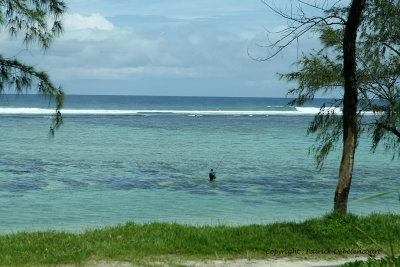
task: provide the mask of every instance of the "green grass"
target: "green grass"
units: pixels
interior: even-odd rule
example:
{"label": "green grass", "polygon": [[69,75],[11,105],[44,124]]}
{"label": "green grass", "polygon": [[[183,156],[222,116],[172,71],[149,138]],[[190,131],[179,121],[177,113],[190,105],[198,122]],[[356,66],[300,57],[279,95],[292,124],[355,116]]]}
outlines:
{"label": "green grass", "polygon": [[[0,236],[0,266],[9,265],[42,265],[65,264],[78,264],[93,260],[98,261],[113,261],[140,262],[177,259],[214,259],[286,257],[291,251],[300,252],[289,256],[304,258],[326,258],[337,256],[338,250],[376,250],[381,249],[364,234],[355,228],[355,225],[374,238],[377,243],[388,247],[387,228],[395,238],[400,236],[400,215],[371,215],[367,217],[361,217],[350,215],[344,217],[334,214],[328,214],[322,218],[312,219],[299,223],[277,223],[265,225],[252,225],[235,227],[225,226],[190,226],[171,223],[154,223],[139,225],[134,223],[76,234],[57,232],[20,233]],[[400,241],[396,239],[392,246],[396,252],[400,250]],[[347,251],[342,256],[356,256]]]}
{"label": "green grass", "polygon": [[368,260],[364,261],[356,261],[343,264],[341,267],[396,267],[400,266],[400,257],[395,258],[391,258],[386,256],[379,259],[377,259],[374,257],[370,257]]}

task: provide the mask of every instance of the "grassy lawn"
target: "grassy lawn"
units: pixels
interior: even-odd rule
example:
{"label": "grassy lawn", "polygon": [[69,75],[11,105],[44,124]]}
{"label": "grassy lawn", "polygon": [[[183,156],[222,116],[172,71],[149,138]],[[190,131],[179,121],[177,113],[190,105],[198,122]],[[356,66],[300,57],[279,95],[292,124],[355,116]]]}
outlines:
{"label": "grassy lawn", "polygon": [[[351,215],[344,217],[334,214],[329,214],[321,218],[312,219],[299,223],[286,222],[263,225],[251,225],[234,227],[221,225],[217,226],[191,226],[172,223],[152,223],[141,225],[130,222],[123,226],[110,227],[98,230],[92,230],[79,234],[59,232],[47,232],[21,233],[0,236],[0,266],[9,265],[29,265],[78,264],[93,260],[98,261],[120,261],[138,263],[151,259],[158,260],[174,258],[189,260],[251,258],[261,258],[290,257],[323,259],[336,257],[353,256],[368,256],[368,253],[381,250],[390,248],[388,240],[393,239],[392,244],[395,251],[400,252],[400,215],[379,214],[362,217]],[[375,243],[371,241],[370,237],[374,239]],[[361,232],[357,227],[366,233]]]}

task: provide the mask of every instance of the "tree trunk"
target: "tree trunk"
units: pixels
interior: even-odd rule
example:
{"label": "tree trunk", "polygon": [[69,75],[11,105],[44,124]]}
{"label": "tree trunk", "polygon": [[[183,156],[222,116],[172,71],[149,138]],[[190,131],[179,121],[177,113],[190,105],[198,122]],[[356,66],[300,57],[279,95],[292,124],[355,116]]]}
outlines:
{"label": "tree trunk", "polygon": [[361,13],[365,5],[365,0],[353,0],[350,9],[347,21],[345,26],[345,30],[343,42],[344,68],[344,72],[343,73],[345,81],[343,104],[343,128],[344,132],[343,139],[343,150],[339,173],[338,183],[335,194],[334,205],[334,210],[346,214],[347,212],[347,207],[348,197],[350,189],[353,170],[355,150],[356,150],[358,130],[357,117],[358,91],[357,93],[358,84],[356,74],[356,46],[357,32],[360,22]]}

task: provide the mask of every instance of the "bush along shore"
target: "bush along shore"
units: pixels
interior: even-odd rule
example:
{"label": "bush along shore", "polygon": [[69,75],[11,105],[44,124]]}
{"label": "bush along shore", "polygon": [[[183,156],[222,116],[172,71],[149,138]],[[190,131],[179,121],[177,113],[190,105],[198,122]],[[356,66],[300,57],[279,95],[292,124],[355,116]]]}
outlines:
{"label": "bush along shore", "polygon": [[80,264],[90,261],[117,261],[137,263],[176,260],[205,260],[246,258],[251,259],[263,259],[285,257],[308,259],[326,259],[342,257],[368,256],[383,255],[388,251],[400,252],[400,215],[388,214],[374,214],[364,217],[352,215],[342,216],[338,214],[330,213],[321,218],[311,219],[299,223],[291,222],[282,222],[265,225],[227,226],[222,225],[214,226],[192,226],[173,223],[152,223],[141,225],[130,222],[123,226],[108,227],[103,229],[91,230],[78,234],[51,231],[28,233],[24,232],[0,236],[0,265],[14,265],[18,266],[25,265]]}

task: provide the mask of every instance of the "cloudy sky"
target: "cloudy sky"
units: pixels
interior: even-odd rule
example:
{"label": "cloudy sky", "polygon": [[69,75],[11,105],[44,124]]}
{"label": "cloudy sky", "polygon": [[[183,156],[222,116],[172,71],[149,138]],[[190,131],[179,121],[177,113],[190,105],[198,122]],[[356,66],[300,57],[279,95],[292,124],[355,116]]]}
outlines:
{"label": "cloudy sky", "polygon": [[[0,40],[5,56],[16,56],[24,61],[48,72],[55,84],[60,84],[68,94],[104,94],[151,95],[222,96],[283,97],[290,85],[277,79],[276,72],[287,72],[292,68],[291,63],[296,59],[297,51],[294,46],[269,62],[257,62],[249,57],[247,50],[254,56],[262,56],[268,52],[257,45],[265,43],[267,30],[279,29],[285,22],[275,15],[259,0],[66,0],[69,8],[68,13],[64,18],[64,34],[53,43],[49,51],[44,53],[39,49],[32,47],[28,50],[20,43],[3,33]],[[311,42],[306,40],[299,45],[307,46]],[[289,0],[274,2],[283,3]]]}

